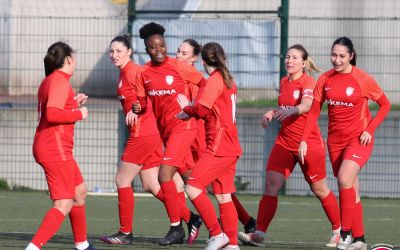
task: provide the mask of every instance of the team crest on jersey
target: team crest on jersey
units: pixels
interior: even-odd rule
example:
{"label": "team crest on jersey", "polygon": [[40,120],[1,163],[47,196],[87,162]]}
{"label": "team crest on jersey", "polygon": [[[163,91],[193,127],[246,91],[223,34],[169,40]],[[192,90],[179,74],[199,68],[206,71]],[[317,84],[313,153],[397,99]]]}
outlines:
{"label": "team crest on jersey", "polygon": [[347,87],[346,90],[346,94],[347,96],[351,96],[353,94],[354,90],[354,88],[352,87]]}
{"label": "team crest on jersey", "polygon": [[122,80],[120,80],[118,87],[121,88],[122,86]]}
{"label": "team crest on jersey", "polygon": [[299,97],[300,93],[300,91],[299,90],[295,90],[293,93],[293,96],[296,101]]}
{"label": "team crest on jersey", "polygon": [[169,86],[170,85],[172,84],[174,80],[173,76],[169,75],[167,75],[166,78],[166,82]]}

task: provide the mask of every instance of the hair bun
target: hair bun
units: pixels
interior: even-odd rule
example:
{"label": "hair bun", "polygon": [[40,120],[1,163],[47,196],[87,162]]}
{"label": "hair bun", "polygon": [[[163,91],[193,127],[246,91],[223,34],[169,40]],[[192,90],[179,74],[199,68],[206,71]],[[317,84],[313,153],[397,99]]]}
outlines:
{"label": "hair bun", "polygon": [[163,36],[164,36],[165,28],[161,25],[154,22],[150,22],[141,27],[139,31],[140,37],[140,38],[145,40],[149,38],[151,36],[155,34],[157,34]]}

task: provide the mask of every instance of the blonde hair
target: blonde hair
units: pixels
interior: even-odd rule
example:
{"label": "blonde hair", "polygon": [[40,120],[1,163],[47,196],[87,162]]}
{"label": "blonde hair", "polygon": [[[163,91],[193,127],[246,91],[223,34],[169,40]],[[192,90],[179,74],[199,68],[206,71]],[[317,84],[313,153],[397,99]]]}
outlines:
{"label": "blonde hair", "polygon": [[301,52],[302,52],[302,58],[305,62],[305,66],[304,71],[306,71],[309,75],[313,76],[315,72],[316,73],[319,73],[323,71],[318,67],[317,67],[315,63],[309,55],[306,49],[300,44],[296,44],[289,47],[287,51],[292,50],[290,49],[295,49]]}

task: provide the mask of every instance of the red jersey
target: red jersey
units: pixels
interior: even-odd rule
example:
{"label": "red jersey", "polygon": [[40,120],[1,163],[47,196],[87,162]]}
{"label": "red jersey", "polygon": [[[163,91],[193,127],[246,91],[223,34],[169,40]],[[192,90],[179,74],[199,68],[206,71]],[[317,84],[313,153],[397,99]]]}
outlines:
{"label": "red jersey", "polygon": [[[117,91],[118,96],[123,108],[125,115],[132,109],[132,105],[137,101],[136,88],[137,85],[140,80],[141,67],[131,61],[130,61],[121,69],[119,82],[118,86]],[[159,134],[149,98],[147,100],[147,106],[146,111],[142,114],[138,116],[138,120],[134,125],[129,128],[130,132],[130,136],[137,137],[153,135]]]}
{"label": "red jersey", "polygon": [[201,80],[203,76],[201,72],[197,71],[194,67],[184,62],[178,61],[177,59],[166,57],[163,63],[159,65],[152,64],[151,61],[146,64],[142,73],[141,80],[141,84],[138,85],[137,92],[138,96],[143,96],[147,95],[151,100],[153,107],[153,111],[157,122],[158,128],[161,134],[162,138],[168,137],[172,129],[177,130],[196,129],[196,124],[195,119],[191,119],[188,121],[182,121],[174,116],[182,111],[176,99],[178,94],[184,94],[190,100],[188,88],[188,84],[198,84]]}
{"label": "red jersey", "polygon": [[240,156],[242,152],[239,141],[235,115],[236,107],[236,100],[237,88],[234,82],[231,89],[228,89],[225,84],[221,73],[216,69],[207,80],[201,95],[199,98],[198,103],[206,107],[211,110],[211,114],[207,115],[205,122],[207,151],[216,156]]}
{"label": "red jersey", "polygon": [[[38,163],[66,161],[73,159],[74,129],[74,123],[82,118],[82,114],[78,108],[78,104],[75,97],[75,94],[69,82],[71,76],[59,70],[56,70],[42,81],[38,91],[38,119],[39,123],[36,130],[33,146],[33,152],[35,159]],[[57,111],[57,116],[50,112],[52,109]]]}
{"label": "red jersey", "polygon": [[[280,86],[280,90],[278,100],[278,105],[284,109],[290,109],[300,104],[303,98],[307,98],[313,101],[313,91],[316,84],[314,79],[310,76],[304,73],[300,78],[294,81],[289,81],[289,78],[286,76],[281,79]],[[293,151],[297,151],[302,137],[305,123],[307,119],[307,113],[303,113],[302,115],[289,117],[282,121],[280,130],[275,142],[287,149]],[[318,125],[317,128],[313,130],[307,140],[308,147],[311,149],[315,147],[320,148],[323,143],[322,137]]]}
{"label": "red jersey", "polygon": [[353,66],[350,73],[338,73],[333,69],[321,75],[317,82],[316,88],[314,92],[314,96],[315,100],[321,103],[326,100],[328,105],[328,115],[329,119],[328,130],[328,145],[331,147],[342,147],[354,138],[359,136],[365,130],[372,118],[368,106],[368,100],[377,101],[383,95],[383,91],[372,77],[357,67]]}

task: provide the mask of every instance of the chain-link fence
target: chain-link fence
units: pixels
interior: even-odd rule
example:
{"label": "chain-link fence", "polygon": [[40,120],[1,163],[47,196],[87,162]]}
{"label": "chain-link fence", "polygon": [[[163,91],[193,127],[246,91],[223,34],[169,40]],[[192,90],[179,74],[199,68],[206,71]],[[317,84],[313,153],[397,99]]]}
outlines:
{"label": "chain-link fence", "polygon": [[[33,159],[31,150],[37,118],[36,109],[36,91],[44,75],[42,60],[49,45],[60,40],[68,42],[78,53],[78,68],[71,82],[76,92],[85,92],[91,97],[87,105],[90,113],[87,121],[77,123],[74,152],[90,191],[98,187],[109,190],[114,189],[114,177],[119,158],[119,150],[123,144],[125,131],[119,102],[116,98],[118,72],[110,62],[107,53],[109,43],[115,35],[126,33],[127,19],[119,17],[101,18],[0,17],[0,165],[0,178],[7,180],[10,184],[26,186],[38,189],[46,189],[43,172]],[[143,41],[138,39],[138,27],[149,21],[155,21],[165,25],[169,54],[173,57],[178,44],[186,38],[194,38],[203,43],[210,41],[220,42],[226,50],[230,66],[239,86],[239,107],[237,116],[240,138],[244,153],[239,162],[237,174],[242,183],[250,183],[242,193],[262,194],[264,183],[265,163],[278,128],[278,123],[267,130],[260,128],[259,121],[268,104],[273,103],[277,96],[276,87],[279,81],[279,18],[275,15],[231,15],[227,17],[203,14],[196,16],[159,18],[149,16],[139,17],[135,22],[132,30],[136,61],[141,64],[148,60],[143,47]],[[331,44],[336,36],[348,35],[355,42],[360,67],[374,75],[394,103],[398,99],[398,90],[395,86],[399,79],[399,72],[395,67],[394,60],[400,53],[395,43],[400,36],[395,28],[399,25],[399,20],[373,19],[336,20],[332,19],[301,19],[291,18],[289,22],[289,45],[302,42],[322,68],[329,69],[329,54]],[[377,137],[373,155],[361,174],[363,195],[377,197],[400,197],[399,140],[399,112],[394,110],[377,131]],[[286,186],[286,194],[310,194],[300,171],[296,170]],[[377,32],[361,34],[349,27],[357,26],[362,27],[375,27]],[[330,187],[336,186],[327,160]],[[320,121],[322,130],[326,131],[326,115],[322,114]],[[135,188],[140,191],[140,181],[135,179]]]}

